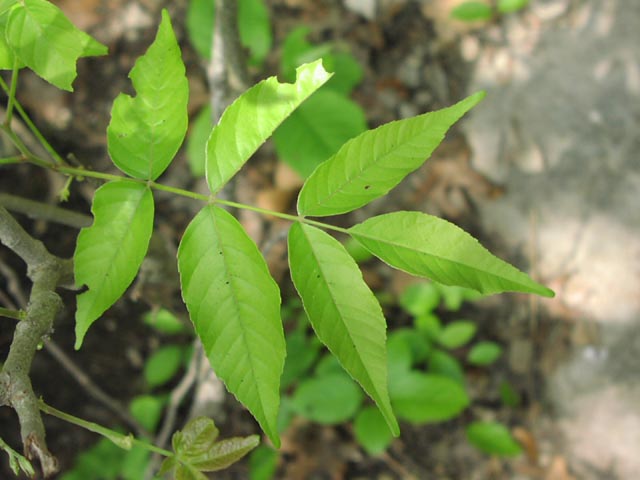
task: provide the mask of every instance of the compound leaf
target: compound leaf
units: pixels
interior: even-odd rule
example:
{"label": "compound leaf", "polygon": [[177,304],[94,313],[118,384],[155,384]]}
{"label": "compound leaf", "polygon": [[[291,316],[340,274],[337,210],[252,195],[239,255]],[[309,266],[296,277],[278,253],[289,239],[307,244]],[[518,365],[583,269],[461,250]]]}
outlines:
{"label": "compound leaf", "polygon": [[210,205],[203,208],[187,227],[178,251],[178,260],[183,296],[196,330],[213,368],[229,389],[251,412],[275,445],[279,445],[276,423],[279,403],[279,386],[285,358],[285,342],[280,316],[280,297],[278,287],[270,275],[265,262],[258,249],[235,218],[221,208]]}
{"label": "compound leaf", "polygon": [[5,6],[13,3],[7,13],[5,39],[11,51],[27,66],[45,80],[63,90],[73,91],[72,84],[77,75],[76,62],[81,57],[106,55],[107,47],[75,27],[58,7],[45,0],[24,0],[19,2],[5,2]]}
{"label": "compound leaf", "polygon": [[188,95],[188,85],[179,47],[167,11],[163,9],[162,18],[156,38],[145,54],[139,58],[129,75],[137,94],[135,98],[122,93],[114,101],[111,113],[112,117],[107,130],[109,153],[115,165],[126,174],[136,178],[154,180],[160,176],[169,165],[179,148],[186,134],[188,119],[187,109]]}
{"label": "compound leaf", "polygon": [[348,212],[360,207],[385,194],[398,184],[405,176],[422,165],[440,143],[448,129],[461,117],[484,97],[484,92],[479,92],[450,107],[437,111],[402,120],[391,122],[375,129],[363,133],[344,144],[336,154],[317,168],[304,184],[298,199],[298,213],[305,216],[329,216]]}
{"label": "compound leaf", "polygon": [[484,294],[489,294],[507,291],[534,293],[549,297],[554,295],[553,291],[535,282],[528,276],[506,262],[494,256],[473,237],[455,225],[443,219],[418,212],[410,212],[403,211],[376,216],[350,228],[349,233],[375,255],[393,267],[417,276],[426,277],[447,285],[456,285],[474,289]]}
{"label": "compound leaf", "polygon": [[206,156],[206,175],[210,190],[214,193],[221,189],[226,182],[234,176],[249,158],[273,133],[276,128],[310,95],[325,83],[330,77],[319,60],[298,68],[296,82],[292,84],[278,82],[277,77],[271,77],[257,84],[245,92],[226,109],[219,122],[213,129],[207,143]]}
{"label": "compound leaf", "polygon": [[92,212],[95,218],[92,227],[82,229],[78,237],[74,258],[75,279],[77,286],[86,285],[89,290],[78,295],[76,318],[76,349],[80,348],[83,338],[91,324],[121,296],[134,279],[147,251],[153,227],[154,206],[151,192],[147,186],[124,181],[117,181],[105,184],[97,190],[93,201]]}
{"label": "compound leaf", "polygon": [[339,242],[326,233],[312,226],[295,223],[289,232],[289,257],[291,276],[312,325],[318,337],[340,361],[342,365],[376,403],[395,436],[399,433],[398,425],[391,408],[387,388],[387,366],[385,342],[386,332],[386,323],[379,304],[364,281],[356,263]]}

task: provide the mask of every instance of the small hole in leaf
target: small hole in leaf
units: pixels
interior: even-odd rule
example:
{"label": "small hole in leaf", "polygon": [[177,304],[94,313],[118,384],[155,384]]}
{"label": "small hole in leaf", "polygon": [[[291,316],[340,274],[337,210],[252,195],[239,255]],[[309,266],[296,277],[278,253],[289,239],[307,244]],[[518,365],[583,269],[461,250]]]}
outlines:
{"label": "small hole in leaf", "polygon": [[368,190],[370,187],[370,185],[365,185],[364,188],[366,190]]}

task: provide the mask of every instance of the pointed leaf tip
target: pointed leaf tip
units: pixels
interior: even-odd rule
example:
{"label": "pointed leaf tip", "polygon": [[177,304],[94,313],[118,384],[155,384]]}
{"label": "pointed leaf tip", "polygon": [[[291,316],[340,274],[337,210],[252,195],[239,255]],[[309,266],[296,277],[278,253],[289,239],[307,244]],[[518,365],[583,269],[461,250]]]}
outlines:
{"label": "pointed leaf tip", "polygon": [[494,256],[474,238],[462,229],[443,219],[418,212],[401,211],[373,217],[348,229],[351,236],[376,256],[393,267],[414,275],[430,278],[446,285],[455,285],[474,289],[484,294],[490,294],[511,291],[536,294],[547,297],[554,296],[553,291],[534,281],[527,275],[506,262]]}
{"label": "pointed leaf tip", "polygon": [[294,223],[289,232],[289,258],[291,278],[303,302],[304,308],[318,337],[338,359],[344,368],[376,403],[395,437],[399,434],[399,428],[390,403],[387,386],[386,324],[381,308],[374,295],[364,281],[357,264],[338,241],[323,231],[309,225]]}
{"label": "pointed leaf tip", "polygon": [[410,173],[418,168],[425,162],[440,143],[451,126],[456,122],[469,110],[484,98],[484,92],[478,92],[447,108],[413,117],[388,123],[372,130],[367,131],[348,141],[339,149],[337,153],[316,168],[303,186],[298,198],[298,213],[303,216],[325,216],[343,214],[365,205],[373,200],[386,194]]}
{"label": "pointed leaf tip", "polygon": [[173,30],[168,12],[163,9],[162,18],[155,39],[144,55],[138,58],[129,75],[136,93],[135,98],[122,93],[114,101],[111,113],[111,120],[107,129],[108,149],[114,164],[126,174],[138,179],[156,180],[169,165],[181,145],[187,131],[188,117],[187,109],[188,97],[188,84],[179,46]]}

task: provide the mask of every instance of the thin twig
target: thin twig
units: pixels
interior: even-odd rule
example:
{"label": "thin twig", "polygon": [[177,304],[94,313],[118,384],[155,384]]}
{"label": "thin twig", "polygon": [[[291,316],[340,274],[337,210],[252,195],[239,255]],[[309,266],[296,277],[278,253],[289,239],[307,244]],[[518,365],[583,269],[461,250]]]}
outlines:
{"label": "thin twig", "polygon": [[71,359],[57,344],[48,339],[44,344],[44,348],[78,383],[88,394],[127,424],[135,431],[138,437],[149,437],[149,434],[143,426],[130,415],[127,408],[116,399],[112,398],[97,385],[93,381],[83,370],[74,363]]}
{"label": "thin twig", "polygon": [[[105,392],[79,367],[71,359],[53,340],[46,340],[44,343],[45,350],[69,373],[88,394],[127,424],[135,430],[137,436],[145,437],[149,436],[148,432],[129,414],[127,409],[117,400],[111,397]],[[14,271],[0,262],[1,271],[8,280],[10,284],[13,283],[19,284]],[[14,286],[13,293],[16,297],[22,309],[27,309],[27,300],[19,287]],[[0,308],[0,314],[6,309]]]}
{"label": "thin twig", "polygon": [[48,450],[45,439],[45,432],[36,397],[31,384],[29,373],[32,361],[38,346],[51,330],[55,316],[62,307],[62,302],[55,290],[60,283],[72,277],[72,263],[50,254],[41,242],[32,238],[4,208],[0,206],[0,242],[17,254],[27,265],[27,274],[33,283],[28,305],[26,318],[17,324],[9,353],[0,372],[0,405],[11,406],[17,413],[20,425],[21,435],[26,457],[31,460],[37,458],[40,462],[44,477],[52,475],[58,470],[57,460]]}
{"label": "thin twig", "polygon": [[26,312],[22,310],[15,310],[9,309],[2,307],[0,307],[0,315],[1,317],[10,318],[18,321],[23,320],[26,316]]}
{"label": "thin twig", "polygon": [[0,193],[0,205],[11,211],[24,214],[34,219],[41,219],[79,229],[90,226],[92,222],[91,216],[80,213],[53,205],[28,199],[5,193]]}

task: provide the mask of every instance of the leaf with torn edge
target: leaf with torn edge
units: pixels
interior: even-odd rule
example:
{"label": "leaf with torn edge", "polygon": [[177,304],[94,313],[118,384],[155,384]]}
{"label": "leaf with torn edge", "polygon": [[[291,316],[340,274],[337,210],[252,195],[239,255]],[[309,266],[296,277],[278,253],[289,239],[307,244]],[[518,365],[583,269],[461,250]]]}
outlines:
{"label": "leaf with torn edge", "polygon": [[296,83],[291,84],[278,82],[277,77],[271,77],[257,84],[242,94],[225,110],[218,124],[213,129],[207,143],[206,154],[206,175],[208,184],[212,193],[219,191],[240,169],[250,157],[273,133],[278,126],[310,95],[324,84],[332,76],[324,70],[321,60],[298,67]]}
{"label": "leaf with torn edge", "polygon": [[108,151],[115,165],[126,174],[138,179],[155,180],[165,171],[180,147],[187,131],[188,117],[187,109],[188,97],[188,84],[180,51],[167,11],[163,9],[162,18],[156,38],[145,54],[139,58],[129,75],[137,94],[134,98],[122,93],[115,99],[111,113],[112,117],[107,129]]}
{"label": "leaf with torn edge", "polygon": [[6,21],[5,40],[10,50],[24,64],[45,80],[63,90],[73,91],[72,84],[77,75],[76,62],[81,57],[107,55],[107,47],[75,27],[58,7],[45,0],[23,0],[14,3],[6,12]]}
{"label": "leaf with torn edge", "polygon": [[82,229],[78,237],[74,258],[74,268],[76,285],[86,285],[89,290],[77,296],[76,329],[76,339],[75,348],[79,349],[89,327],[98,318],[117,300],[121,297],[135,277],[147,251],[153,227],[154,207],[152,194],[149,188],[143,185],[125,181],[114,181],[104,185],[95,192],[92,208],[94,223],[88,228]]}

